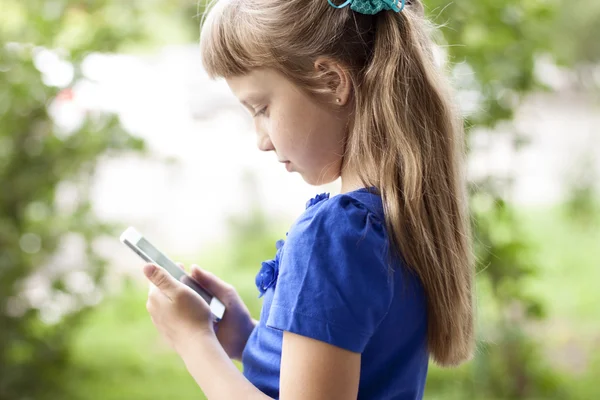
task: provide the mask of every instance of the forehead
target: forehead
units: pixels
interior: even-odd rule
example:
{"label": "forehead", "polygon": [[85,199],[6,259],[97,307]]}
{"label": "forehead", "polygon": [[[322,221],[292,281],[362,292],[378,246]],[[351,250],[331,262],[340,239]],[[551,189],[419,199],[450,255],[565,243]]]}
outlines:
{"label": "forehead", "polygon": [[226,78],[226,81],[232,91],[237,98],[243,101],[258,96],[264,96],[270,93],[276,88],[284,88],[288,82],[283,75],[272,69],[255,69],[246,74]]}

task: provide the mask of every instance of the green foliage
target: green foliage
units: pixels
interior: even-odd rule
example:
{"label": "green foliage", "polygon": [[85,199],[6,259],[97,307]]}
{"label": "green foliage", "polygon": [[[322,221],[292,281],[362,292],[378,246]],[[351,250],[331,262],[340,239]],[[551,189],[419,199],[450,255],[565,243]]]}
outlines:
{"label": "green foliage", "polygon": [[[486,304],[479,309],[480,324],[479,329],[480,350],[472,364],[473,368],[470,396],[504,399],[539,398],[566,398],[562,384],[550,367],[539,344],[527,331],[528,327],[546,316],[544,302],[528,289],[531,281],[541,278],[541,264],[536,262],[530,242],[521,228],[521,219],[505,198],[511,191],[513,175],[503,176],[487,176],[471,184],[471,208],[479,286],[488,289],[489,294],[482,299]],[[442,25],[440,40],[445,46],[456,83],[460,90],[475,91],[479,96],[477,108],[467,118],[467,133],[483,128],[493,128],[512,119],[516,108],[527,94],[544,86],[536,78],[536,61],[542,56],[550,55],[572,65],[585,58],[582,54],[595,54],[595,44],[588,41],[571,53],[566,42],[574,39],[562,31],[573,25],[568,16],[576,14],[584,21],[597,21],[600,11],[591,1],[580,0],[577,5],[558,0],[538,1],[476,1],[449,3],[444,1],[432,0],[425,2],[434,22]],[[572,210],[590,215],[589,206],[593,197],[589,184],[581,186],[572,203]],[[519,151],[523,145],[523,135],[514,129],[509,132],[514,152]],[[590,34],[577,29],[586,38]]]}
{"label": "green foliage", "polygon": [[556,0],[540,1],[530,1],[508,0],[500,2],[494,1],[474,1],[450,2],[443,0],[428,0],[424,2],[431,18],[435,23],[441,25],[441,41],[449,55],[449,59],[455,68],[463,63],[469,67],[470,71],[463,68],[455,69],[458,75],[456,84],[463,90],[475,90],[480,97],[480,105],[477,111],[468,117],[467,128],[492,127],[503,121],[510,120],[521,97],[539,86],[534,75],[534,70],[536,57],[551,50],[553,43],[548,36],[542,34],[548,22],[552,20],[557,4]]}
{"label": "green foliage", "polygon": [[599,180],[598,172],[594,169],[594,156],[592,152],[587,152],[578,158],[578,163],[568,176],[566,186],[570,188],[565,211],[565,212],[572,222],[580,225],[592,230],[597,230],[600,226],[600,220],[599,215],[600,206],[597,201],[600,197],[598,192],[599,188],[595,185]]}
{"label": "green foliage", "polygon": [[[600,392],[592,377],[600,373],[597,355],[599,324],[597,306],[598,296],[595,282],[600,278],[600,272],[596,267],[600,247],[593,245],[600,240],[600,231],[590,231],[585,227],[573,223],[565,215],[563,207],[512,210],[512,215],[517,221],[521,232],[529,238],[530,260],[534,265],[544,265],[543,272],[533,277],[522,276],[521,290],[543,304],[549,318],[545,321],[514,322],[514,318],[523,317],[518,308],[501,320],[498,315],[498,307],[488,278],[479,280],[478,291],[480,333],[486,339],[480,342],[475,360],[457,369],[447,370],[434,367],[429,371],[427,394],[433,395],[450,393],[449,398],[441,395],[440,399],[486,399],[490,400],[511,399],[560,399],[583,400],[599,398]],[[506,326],[499,326],[498,320],[504,321]]]}
{"label": "green foliage", "polygon": [[[96,218],[90,205],[89,188],[97,161],[103,156],[144,149],[143,142],[123,132],[115,115],[97,114],[90,116],[76,131],[68,132],[56,127],[48,112],[48,107],[59,94],[60,88],[47,86],[42,75],[36,66],[35,57],[43,48],[54,49],[59,47],[63,60],[73,66],[76,72],[73,83],[82,78],[79,66],[89,50],[112,51],[123,41],[135,36],[134,15],[128,29],[123,30],[111,19],[97,17],[108,9],[109,2],[41,1],[3,1],[0,36],[0,363],[0,399],[37,398],[43,394],[58,394],[65,381],[64,374],[70,359],[69,349],[75,328],[97,295],[106,263],[94,250],[92,241],[102,235],[114,232],[111,225]],[[92,285],[92,289],[85,293],[71,283],[73,269],[58,264],[55,256],[67,239],[79,239],[86,262],[76,267]],[[56,199],[61,189],[65,189],[74,197],[67,206]]]}
{"label": "green foliage", "polygon": [[[524,332],[524,326],[528,321],[541,319],[544,315],[543,304],[525,290],[525,282],[539,274],[539,266],[532,261],[528,242],[519,228],[519,221],[512,207],[506,202],[505,197],[510,191],[511,177],[488,176],[471,184],[471,209],[479,284],[489,289],[486,307],[490,312],[479,324],[479,346],[483,351],[478,352],[474,361],[473,383],[469,385],[471,396],[493,395],[498,398],[517,399],[533,395],[547,395],[546,386],[553,384],[543,380],[550,375],[537,373],[545,367],[535,343]],[[454,3],[432,0],[427,3],[431,17],[437,24],[442,24],[440,41],[445,45],[458,89],[476,91],[479,97],[477,109],[467,117],[466,129],[468,133],[477,128],[493,128],[500,123],[512,119],[514,112],[522,97],[540,86],[535,77],[535,58],[550,50],[552,45],[548,37],[541,34],[546,23],[551,20],[556,6],[555,2],[524,2],[513,0],[501,2],[483,1]],[[512,131],[514,151],[518,151],[521,141],[517,131]]]}
{"label": "green foliage", "polygon": [[92,313],[86,317],[82,327],[72,342],[72,364],[67,371],[69,378],[66,382],[65,394],[63,398],[82,400],[162,399],[173,398],[184,400],[204,399],[201,390],[189,374],[180,358],[171,350],[161,338],[148,317],[145,306],[147,288],[138,282],[129,282],[117,296],[109,298]]}
{"label": "green foliage", "polygon": [[[553,40],[555,44],[553,48],[557,61],[567,67],[588,65],[592,67],[600,62],[600,42],[597,37],[600,37],[600,25],[598,22],[600,14],[600,3],[592,0],[560,0],[559,5],[560,11],[556,13],[555,21],[547,27],[547,32]],[[589,84],[593,82],[586,82]]]}

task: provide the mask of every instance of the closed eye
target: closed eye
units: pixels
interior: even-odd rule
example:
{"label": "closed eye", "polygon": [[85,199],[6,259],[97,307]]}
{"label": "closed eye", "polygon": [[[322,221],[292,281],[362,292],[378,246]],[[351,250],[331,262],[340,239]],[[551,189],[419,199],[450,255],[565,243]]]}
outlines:
{"label": "closed eye", "polygon": [[254,113],[253,117],[255,118],[257,117],[265,114],[267,109],[267,106],[264,107],[255,113]]}

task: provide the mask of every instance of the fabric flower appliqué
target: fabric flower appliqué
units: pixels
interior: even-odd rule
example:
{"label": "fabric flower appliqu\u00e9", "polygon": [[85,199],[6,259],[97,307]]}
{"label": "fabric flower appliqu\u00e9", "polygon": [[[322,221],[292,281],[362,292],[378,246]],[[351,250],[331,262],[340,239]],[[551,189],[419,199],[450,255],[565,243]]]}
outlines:
{"label": "fabric flower appliqu\u00e9", "polygon": [[313,198],[310,199],[306,204],[306,209],[324,200],[325,200],[329,199],[330,195],[329,193],[322,193],[320,194],[319,194]]}
{"label": "fabric flower appliqu\u00e9", "polygon": [[277,251],[275,259],[262,262],[262,265],[260,270],[256,277],[255,282],[260,294],[259,293],[259,298],[263,296],[268,289],[275,286],[279,273],[279,266],[281,250],[283,248],[284,242],[283,240],[278,240],[276,243],[276,247]]}

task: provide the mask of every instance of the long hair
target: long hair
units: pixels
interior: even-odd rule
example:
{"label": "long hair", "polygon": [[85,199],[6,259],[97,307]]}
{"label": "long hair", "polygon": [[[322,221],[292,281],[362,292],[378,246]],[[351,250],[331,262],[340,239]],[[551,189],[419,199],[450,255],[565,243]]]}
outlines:
{"label": "long hair", "polygon": [[257,68],[271,68],[281,73],[320,102],[331,89],[325,84],[327,72],[315,70],[315,60],[327,56],[343,65],[352,82],[352,110],[344,156],[344,166],[358,171],[365,187],[377,187],[383,201],[387,228],[394,251],[421,280],[427,297],[428,329],[428,349],[434,361],[443,366],[456,365],[470,358],[474,347],[473,288],[473,267],[464,173],[463,126],[444,75],[434,61],[430,29],[419,0],[410,1],[402,12],[383,11],[375,15],[358,14],[349,8],[335,9],[325,0],[219,0],[210,10],[204,21],[201,37],[201,50],[204,67],[211,77],[229,77],[243,75]]}

